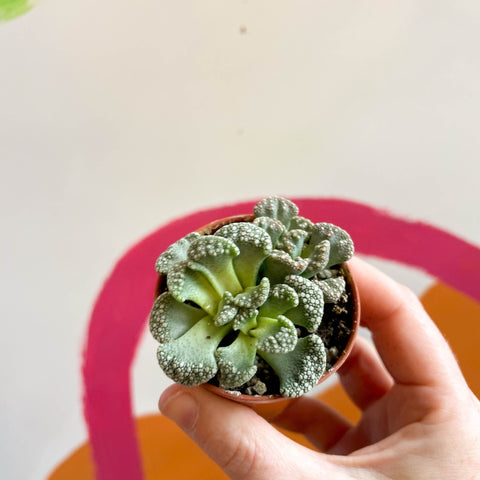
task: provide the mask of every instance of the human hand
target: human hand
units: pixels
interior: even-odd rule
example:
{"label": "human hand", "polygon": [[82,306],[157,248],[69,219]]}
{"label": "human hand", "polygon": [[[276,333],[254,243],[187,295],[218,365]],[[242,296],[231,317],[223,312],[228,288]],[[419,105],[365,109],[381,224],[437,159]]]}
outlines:
{"label": "human hand", "polygon": [[313,398],[305,396],[293,401],[281,415],[273,420],[276,425],[303,434],[320,451],[313,451],[289,439],[249,408],[219,397],[199,387],[190,388],[174,385],[164,392],[159,401],[161,411],[180,426],[232,479],[312,479],[322,477],[336,479],[480,479],[480,403],[467,386],[449,346],[414,294],[365,262],[356,259],[349,262],[360,292],[363,325],[370,329],[378,354],[366,340],[358,338],[352,352],[338,373],[343,387],[352,400],[363,411],[358,425],[353,425],[330,407]]}

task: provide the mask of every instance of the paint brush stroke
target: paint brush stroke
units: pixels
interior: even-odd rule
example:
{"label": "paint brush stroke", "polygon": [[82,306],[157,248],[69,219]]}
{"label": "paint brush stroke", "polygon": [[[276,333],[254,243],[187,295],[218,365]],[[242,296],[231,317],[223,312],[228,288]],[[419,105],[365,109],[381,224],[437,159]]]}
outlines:
{"label": "paint brush stroke", "polygon": [[33,3],[29,0],[0,0],[0,23],[8,21],[18,17],[26,13],[34,7]]}
{"label": "paint brush stroke", "polygon": [[[97,480],[143,480],[143,475],[133,416],[130,386],[131,366],[138,343],[146,323],[153,299],[156,276],[154,265],[157,256],[173,242],[210,221],[231,215],[251,212],[255,202],[251,201],[198,212],[168,223],[132,247],[117,263],[98,296],[90,320],[84,351],[83,373],[84,389],[84,412],[93,453]],[[393,216],[387,212],[347,200],[331,199],[291,198],[300,207],[300,213],[316,222],[323,221],[334,223],[348,230],[355,242],[357,252],[399,262],[419,268],[480,302],[480,283],[477,278],[480,267],[480,249],[444,231],[421,222],[413,222]]]}

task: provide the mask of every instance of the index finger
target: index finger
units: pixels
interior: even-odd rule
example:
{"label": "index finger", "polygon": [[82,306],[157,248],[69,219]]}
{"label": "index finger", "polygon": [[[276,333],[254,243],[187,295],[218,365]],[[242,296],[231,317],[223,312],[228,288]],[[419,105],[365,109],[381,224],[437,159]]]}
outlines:
{"label": "index finger", "polygon": [[376,347],[386,367],[397,383],[412,385],[426,385],[437,386],[451,384],[452,378],[461,378],[461,374],[452,352],[446,341],[413,292],[364,261],[354,258],[348,263],[358,287],[361,306],[362,324],[370,330]]}

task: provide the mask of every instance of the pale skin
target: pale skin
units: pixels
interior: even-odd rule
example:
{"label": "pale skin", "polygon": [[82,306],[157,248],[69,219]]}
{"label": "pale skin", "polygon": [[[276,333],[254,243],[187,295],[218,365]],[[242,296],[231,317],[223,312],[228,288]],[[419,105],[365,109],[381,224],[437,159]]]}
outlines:
{"label": "pale skin", "polygon": [[365,262],[356,259],[349,262],[361,295],[362,325],[370,329],[376,350],[366,341],[359,338],[350,356],[339,372],[343,388],[362,412],[361,420],[355,426],[334,410],[315,399],[304,396],[293,402],[274,422],[279,426],[305,435],[318,451],[304,447],[285,436],[249,408],[219,397],[199,387],[189,388],[173,385],[161,395],[159,406],[162,413],[175,422],[234,480],[305,479],[327,478],[336,480],[351,479],[467,480],[480,479],[480,403],[466,384],[455,358],[446,341],[413,293]]}

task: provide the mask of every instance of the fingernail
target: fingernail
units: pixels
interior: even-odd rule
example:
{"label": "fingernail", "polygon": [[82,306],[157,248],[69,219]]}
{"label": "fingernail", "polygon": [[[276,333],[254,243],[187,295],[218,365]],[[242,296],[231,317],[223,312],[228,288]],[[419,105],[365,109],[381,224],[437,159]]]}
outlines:
{"label": "fingernail", "polygon": [[167,389],[161,396],[159,402],[159,408],[162,414],[177,424],[181,429],[188,431],[194,428],[198,416],[199,406],[195,398],[190,394],[186,388],[182,387],[177,388],[173,387],[171,389]]}

